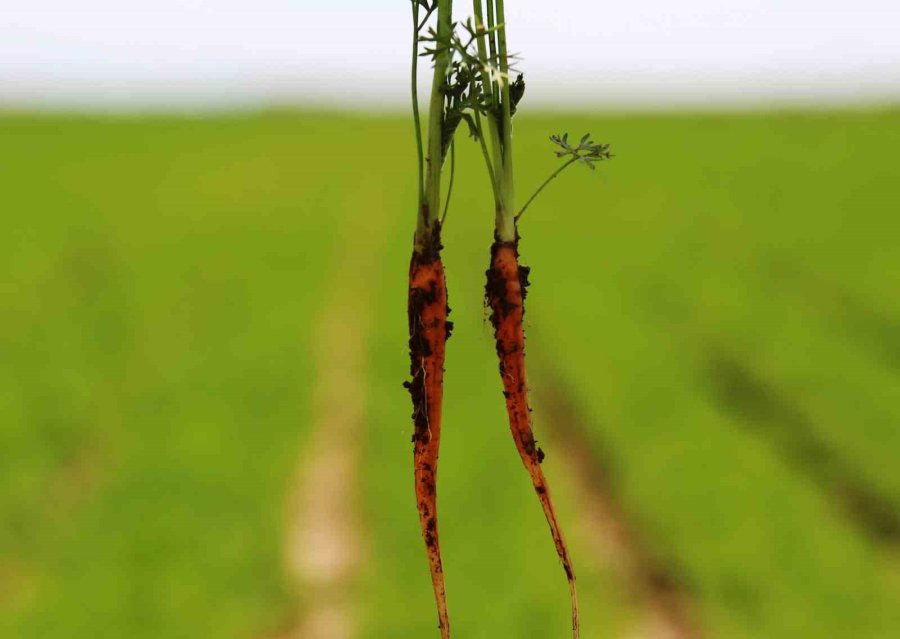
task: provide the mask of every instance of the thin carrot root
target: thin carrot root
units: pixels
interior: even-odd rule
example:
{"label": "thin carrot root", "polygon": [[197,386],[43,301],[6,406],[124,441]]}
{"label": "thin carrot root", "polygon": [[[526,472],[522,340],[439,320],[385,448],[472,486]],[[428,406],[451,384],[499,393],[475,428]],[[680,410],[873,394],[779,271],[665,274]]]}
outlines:
{"label": "thin carrot root", "polygon": [[436,481],[441,429],[445,343],[452,329],[452,323],[446,319],[449,313],[445,274],[440,255],[439,228],[432,246],[421,252],[414,252],[410,265],[408,309],[410,338],[409,342],[412,380],[404,384],[409,391],[413,402],[415,490],[421,528],[428,556],[442,639],[450,639],[450,628],[439,540],[436,495]]}
{"label": "thin carrot root", "polygon": [[525,339],[523,326],[524,304],[530,269],[518,263],[518,239],[514,242],[502,242],[496,239],[491,250],[491,265],[487,272],[486,301],[492,311],[491,319],[494,329],[500,371],[511,432],[520,456],[530,476],[551,531],[557,553],[565,571],[569,586],[572,611],[572,629],[574,639],[578,639],[580,632],[576,580],[562,530],[558,522],[548,486],[541,467],[544,453],[535,443],[531,422],[531,409],[529,405],[525,363]]}

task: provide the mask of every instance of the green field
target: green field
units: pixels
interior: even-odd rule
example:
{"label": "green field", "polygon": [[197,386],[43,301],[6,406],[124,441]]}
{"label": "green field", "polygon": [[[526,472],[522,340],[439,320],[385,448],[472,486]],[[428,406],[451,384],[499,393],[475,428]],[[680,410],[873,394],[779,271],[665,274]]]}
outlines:
{"label": "green field", "polygon": [[[317,365],[313,328],[341,283],[329,275],[368,238],[357,227],[381,229],[372,241],[376,267],[353,270],[366,289],[365,420],[357,442],[365,461],[357,488],[367,560],[350,586],[360,606],[360,637],[421,638],[438,634],[412,492],[410,400],[401,386],[406,374],[406,275],[415,210],[415,148],[408,118],[286,111],[207,118],[0,115],[0,638],[268,638],[290,628],[314,595],[296,590],[284,568],[285,503],[310,433]],[[616,158],[593,173],[576,167],[552,185],[522,219],[522,260],[533,268],[527,316],[532,387],[566,401],[621,513],[648,556],[676,583],[704,637],[882,639],[900,635],[900,217],[900,110],[700,115],[527,115],[516,120],[517,184],[522,198],[556,165],[547,135],[564,131],[611,143]],[[538,505],[510,440],[481,292],[494,219],[488,184],[476,148],[461,137],[455,196],[443,237],[455,331],[448,347],[445,421],[440,488],[441,530],[452,619],[459,638],[566,637],[568,593]],[[642,613],[624,575],[593,554],[565,455],[555,454],[552,401],[535,406],[535,426],[579,573],[585,639],[625,636]]]}

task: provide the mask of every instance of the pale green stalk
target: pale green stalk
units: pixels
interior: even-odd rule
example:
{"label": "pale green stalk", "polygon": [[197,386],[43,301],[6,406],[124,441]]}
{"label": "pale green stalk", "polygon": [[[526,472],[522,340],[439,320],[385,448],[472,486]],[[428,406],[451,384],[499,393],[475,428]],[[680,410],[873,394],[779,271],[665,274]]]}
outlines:
{"label": "pale green stalk", "polygon": [[[478,134],[478,140],[486,165],[495,201],[499,201],[500,197],[499,186],[496,180],[494,166],[493,168],[491,157],[484,139],[483,128],[480,113],[476,110],[474,113],[474,117]],[[491,132],[496,138],[496,130]]]}
{"label": "pale green stalk", "polygon": [[419,4],[413,1],[412,5],[413,21],[413,33],[411,75],[411,87],[412,105],[416,139],[418,165],[418,207],[420,211],[425,202],[424,177],[424,155],[418,99],[417,81],[418,71]]}
{"label": "pale green stalk", "polygon": [[567,168],[579,160],[576,158],[572,158],[562,165],[549,176],[536,190],[529,198],[525,204],[515,217],[517,223],[533,200],[537,197],[548,184]]}
{"label": "pale green stalk", "polygon": [[[502,143],[498,124],[493,117],[489,117],[489,129],[491,136],[492,147],[494,159],[494,174],[497,181],[497,189],[500,195],[495,208],[499,208],[502,200],[502,170],[503,156]],[[490,57],[485,60],[495,74],[498,68],[496,37],[494,11],[494,0],[488,0],[487,26],[488,30],[487,36],[490,50]],[[490,87],[490,93],[493,106],[499,109],[502,98],[499,86],[494,86],[494,81],[490,81],[486,84]],[[484,55],[481,62],[485,62]]]}
{"label": "pale green stalk", "polygon": [[442,214],[440,218],[440,222],[442,229],[445,223],[452,195],[454,182],[456,161],[455,158],[455,139],[450,144],[450,169],[448,187],[446,197]]}
{"label": "pale green stalk", "polygon": [[[484,134],[479,113],[475,111],[475,117],[483,153],[485,158],[496,202],[500,200],[500,193],[499,176],[501,172],[502,155],[500,139],[497,124],[493,117],[487,117],[487,127],[493,150],[493,158],[488,151],[484,141]],[[488,59],[487,48],[484,38],[494,38],[491,34],[481,33],[476,41],[479,59],[482,66],[481,75],[482,85],[490,97],[492,104],[496,105],[500,99],[484,67],[489,64],[494,64],[493,58]],[[476,27],[479,31],[485,29],[484,14],[481,0],[473,0],[473,10],[476,20]],[[488,0],[489,8],[493,0]]]}
{"label": "pale green stalk", "polygon": [[[416,249],[421,249],[428,244],[440,215],[442,152],[443,131],[442,133],[444,97],[441,88],[446,76],[451,56],[449,49],[443,48],[435,57],[434,69],[429,106],[428,131],[428,154],[426,159],[425,206],[420,213],[417,226],[416,241]],[[451,10],[451,0],[441,0],[438,9],[437,29],[438,43],[447,42],[452,31]]]}
{"label": "pale green stalk", "polygon": [[494,7],[494,0],[488,0],[487,17],[488,22],[487,24],[489,31],[488,35],[490,54],[490,62],[492,66],[497,66],[498,56],[496,40],[496,34],[493,30],[496,25]]}
{"label": "pale green stalk", "polygon": [[[476,41],[479,59],[483,65],[488,63],[487,46],[485,43],[485,38],[494,36],[481,32],[487,29],[485,22],[482,1],[480,0],[473,0],[473,11],[476,21],[476,25],[479,35]],[[487,81],[487,76],[483,69],[481,73],[484,88],[493,102],[494,96],[493,85]]]}
{"label": "pale green stalk", "polygon": [[515,221],[513,169],[512,162],[512,147],[511,106],[508,55],[507,49],[504,4],[504,0],[495,0],[496,6],[498,53],[501,76],[501,97],[500,104],[502,111],[501,143],[502,151],[502,172],[499,177],[502,200],[496,208],[496,215],[495,224],[497,235],[500,241],[509,242],[515,241],[517,235]]}

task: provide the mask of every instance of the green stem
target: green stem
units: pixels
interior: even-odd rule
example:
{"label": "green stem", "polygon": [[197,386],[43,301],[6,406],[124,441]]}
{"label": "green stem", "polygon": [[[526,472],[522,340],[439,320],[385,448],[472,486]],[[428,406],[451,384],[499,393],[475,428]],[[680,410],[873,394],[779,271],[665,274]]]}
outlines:
{"label": "green stem", "polygon": [[516,233],[514,210],[514,190],[512,156],[511,104],[509,84],[509,71],[504,4],[504,0],[496,0],[496,17],[498,24],[497,35],[499,60],[502,82],[501,99],[502,117],[501,136],[502,158],[501,192],[503,201],[497,208],[495,225],[498,237],[502,241],[515,241]]}
{"label": "green stem", "polygon": [[455,139],[450,142],[450,168],[448,188],[442,215],[440,219],[441,227],[444,226],[448,211],[454,184],[455,168]]}
{"label": "green stem", "polygon": [[[485,38],[490,37],[485,31],[486,28],[484,18],[484,14],[481,0],[473,0],[473,10],[476,20],[476,27],[478,35],[477,40],[477,44],[478,56],[481,63],[482,67],[488,63],[487,47],[485,43]],[[490,98],[493,104],[494,98],[494,88],[483,68],[481,73],[482,85],[484,90]]]}
{"label": "green stem", "polygon": [[514,220],[516,224],[531,203],[541,192],[548,184],[567,168],[576,162],[578,158],[572,158],[562,165],[549,176],[536,190],[529,198],[523,207],[515,216]]}
{"label": "green stem", "polygon": [[474,114],[479,144],[485,161],[495,201],[496,204],[500,198],[499,189],[492,164],[491,157],[484,139],[483,126],[479,112],[476,110]]}
{"label": "green stem", "polygon": [[[425,203],[418,219],[416,238],[416,248],[421,249],[428,244],[440,213],[442,154],[444,106],[444,98],[442,87],[446,76],[451,54],[448,47],[442,47],[441,51],[435,55],[434,69],[429,106],[428,129],[428,154],[426,160]],[[448,42],[452,29],[451,17],[452,11],[452,0],[439,0],[437,26],[437,36],[439,45]]]}
{"label": "green stem", "polygon": [[[487,121],[487,133],[490,138],[493,154],[488,153],[482,137],[483,152],[489,163],[489,170],[495,201],[495,208],[500,208],[502,201],[501,185],[499,181],[502,170],[502,148],[498,124],[494,116],[488,116]],[[490,98],[492,106],[498,107],[500,96],[484,69],[487,64],[496,65],[493,57],[489,58],[484,38],[489,38],[491,43],[491,50],[494,52],[493,33],[482,33],[477,40],[478,55],[482,68],[481,75],[482,85]],[[484,28],[484,14],[481,0],[473,0],[473,10],[476,20],[476,27]],[[488,0],[489,14],[489,28],[493,27],[493,0]],[[480,121],[480,116],[476,119]]]}
{"label": "green stem", "polygon": [[498,58],[497,54],[496,35],[494,28],[496,25],[494,9],[494,0],[488,0],[487,16],[489,33],[488,33],[490,53],[490,61],[491,65],[496,65]]}
{"label": "green stem", "polygon": [[424,178],[424,155],[418,99],[417,83],[419,23],[419,5],[417,1],[413,0],[412,5],[413,32],[411,78],[411,85],[412,105],[416,139],[418,166],[418,207],[420,210],[425,201]]}

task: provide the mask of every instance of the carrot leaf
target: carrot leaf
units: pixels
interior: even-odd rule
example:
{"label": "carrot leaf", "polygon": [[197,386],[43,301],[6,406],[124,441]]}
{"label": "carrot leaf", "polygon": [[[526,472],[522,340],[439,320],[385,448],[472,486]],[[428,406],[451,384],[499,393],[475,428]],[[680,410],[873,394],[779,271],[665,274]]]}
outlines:
{"label": "carrot leaf", "polygon": [[595,163],[615,157],[609,151],[610,144],[596,144],[590,138],[590,132],[583,135],[577,145],[573,145],[568,140],[568,132],[561,135],[551,135],[550,140],[562,150],[555,150],[556,157],[560,158],[567,157],[574,161],[579,162],[587,166],[593,170]]}

